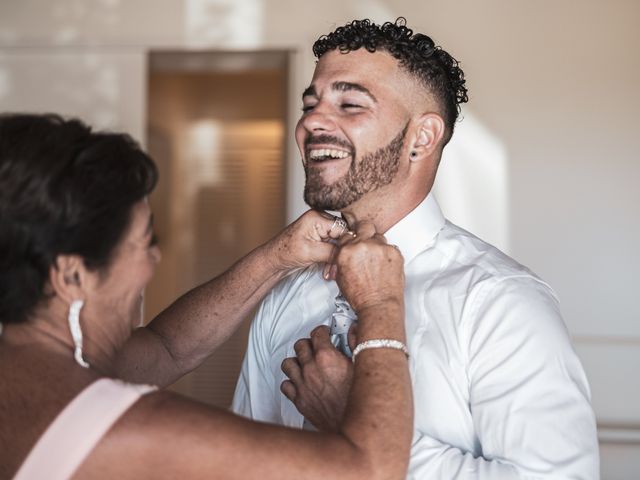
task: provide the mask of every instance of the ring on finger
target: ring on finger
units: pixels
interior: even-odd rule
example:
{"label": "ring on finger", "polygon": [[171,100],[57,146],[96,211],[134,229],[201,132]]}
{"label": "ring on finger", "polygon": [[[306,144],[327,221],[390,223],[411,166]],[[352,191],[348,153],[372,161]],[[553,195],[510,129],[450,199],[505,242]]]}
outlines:
{"label": "ring on finger", "polygon": [[348,230],[348,226],[346,222],[342,218],[336,217],[329,231],[330,232],[337,226],[341,228],[339,235],[340,236],[343,234],[345,230]]}

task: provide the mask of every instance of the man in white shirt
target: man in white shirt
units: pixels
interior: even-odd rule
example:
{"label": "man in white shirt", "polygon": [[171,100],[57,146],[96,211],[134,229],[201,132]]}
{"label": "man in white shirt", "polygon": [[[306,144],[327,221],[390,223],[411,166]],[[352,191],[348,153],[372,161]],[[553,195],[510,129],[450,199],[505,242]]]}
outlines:
{"label": "man in white shirt", "polygon": [[[339,28],[313,44],[318,61],[312,82],[303,95],[303,113],[295,130],[306,173],[305,201],[314,208],[340,211],[350,225],[368,219],[390,243],[398,246],[404,258],[406,282],[406,325],[415,403],[415,431],[409,475],[411,479],[499,478],[599,478],[598,444],[586,377],[570,343],[553,290],[530,271],[482,240],[446,221],[430,192],[444,147],[451,136],[461,103],[468,101],[464,78],[457,61],[426,36],[412,33],[401,20],[379,26],[363,19]],[[283,359],[297,355],[293,344],[319,324],[330,324],[338,291],[334,282],[324,279],[321,267],[299,271],[278,284],[263,302],[252,325],[247,352],[233,402],[233,411],[254,419],[302,428],[304,420],[296,405],[312,420],[313,406],[339,416],[347,393],[321,384],[324,377],[310,378],[307,393],[293,390],[281,368]],[[331,368],[347,370],[349,362],[341,356]]]}

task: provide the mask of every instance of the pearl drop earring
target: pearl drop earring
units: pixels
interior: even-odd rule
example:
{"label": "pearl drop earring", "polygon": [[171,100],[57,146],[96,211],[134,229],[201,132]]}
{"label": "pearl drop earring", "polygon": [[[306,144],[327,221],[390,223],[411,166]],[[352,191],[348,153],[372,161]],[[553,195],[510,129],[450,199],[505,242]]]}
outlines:
{"label": "pearl drop earring", "polygon": [[83,300],[74,300],[70,306],[68,316],[68,321],[75,348],[74,353],[74,357],[77,363],[84,368],[89,368],[89,363],[84,360],[82,351],[83,345],[83,337],[80,325],[80,312],[84,304]]}

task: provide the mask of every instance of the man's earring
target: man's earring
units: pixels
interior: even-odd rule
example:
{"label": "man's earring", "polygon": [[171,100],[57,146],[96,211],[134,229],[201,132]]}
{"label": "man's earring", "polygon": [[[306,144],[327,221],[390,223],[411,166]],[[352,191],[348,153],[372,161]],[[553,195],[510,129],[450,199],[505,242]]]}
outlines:
{"label": "man's earring", "polygon": [[84,368],[89,368],[89,364],[84,360],[82,351],[83,345],[83,337],[80,325],[80,312],[84,304],[83,300],[74,300],[70,306],[68,316],[68,321],[73,340],[75,346],[74,357],[77,363]]}
{"label": "man's earring", "polygon": [[411,159],[416,159],[417,157],[417,152],[415,151],[411,151],[410,156]]}

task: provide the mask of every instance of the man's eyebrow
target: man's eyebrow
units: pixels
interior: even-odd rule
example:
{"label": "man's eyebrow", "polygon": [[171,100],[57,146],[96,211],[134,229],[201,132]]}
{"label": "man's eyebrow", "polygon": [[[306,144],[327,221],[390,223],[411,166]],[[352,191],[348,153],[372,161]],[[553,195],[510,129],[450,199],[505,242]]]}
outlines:
{"label": "man's eyebrow", "polygon": [[341,81],[332,83],[332,89],[339,91],[345,91],[354,90],[363,93],[369,97],[373,101],[377,103],[377,99],[375,97],[367,88],[360,84],[356,83]]}
{"label": "man's eyebrow", "polygon": [[[375,97],[367,88],[360,84],[351,82],[341,81],[332,83],[332,89],[336,91],[347,91],[354,90],[362,93],[366,95],[373,101],[377,104],[377,100]],[[312,85],[304,89],[302,96],[303,100],[306,96],[317,97],[317,92],[314,86]]]}
{"label": "man's eyebrow", "polygon": [[312,96],[316,98],[317,94],[315,87],[312,85],[311,85],[304,90],[302,96],[303,99],[308,96]]}

